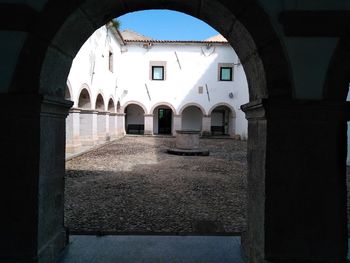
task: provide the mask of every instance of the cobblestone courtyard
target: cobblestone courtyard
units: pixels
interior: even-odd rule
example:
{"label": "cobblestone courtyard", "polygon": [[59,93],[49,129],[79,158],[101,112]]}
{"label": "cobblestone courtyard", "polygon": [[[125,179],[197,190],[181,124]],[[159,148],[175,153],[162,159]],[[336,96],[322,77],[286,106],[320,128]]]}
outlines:
{"label": "cobblestone courtyard", "polygon": [[65,217],[65,223],[72,233],[148,233],[199,234],[237,234],[244,230],[246,202],[246,142],[228,139],[201,139],[201,146],[210,149],[210,157],[182,156],[168,155],[166,149],[174,146],[174,138],[136,137],[125,137],[104,147],[66,162]]}

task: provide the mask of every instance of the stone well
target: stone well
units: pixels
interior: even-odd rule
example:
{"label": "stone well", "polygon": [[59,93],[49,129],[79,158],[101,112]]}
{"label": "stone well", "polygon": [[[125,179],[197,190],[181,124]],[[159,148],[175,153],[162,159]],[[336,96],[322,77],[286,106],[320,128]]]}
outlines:
{"label": "stone well", "polygon": [[176,133],[176,148],[168,149],[167,152],[171,154],[182,155],[191,155],[208,156],[210,152],[206,149],[200,149],[199,146],[199,141],[200,131],[194,130],[177,130]]}

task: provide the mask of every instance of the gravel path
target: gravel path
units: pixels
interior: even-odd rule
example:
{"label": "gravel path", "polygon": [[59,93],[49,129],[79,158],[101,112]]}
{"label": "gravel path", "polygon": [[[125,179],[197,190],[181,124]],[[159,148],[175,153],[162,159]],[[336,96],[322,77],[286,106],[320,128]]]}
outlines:
{"label": "gravel path", "polygon": [[165,152],[168,147],[173,147],[175,142],[173,138],[137,137],[125,137],[104,147],[66,162],[66,182],[65,223],[72,233],[136,233],[211,234],[237,234],[244,230],[246,198],[246,142],[227,139],[201,139],[201,146],[210,150],[210,157],[182,156],[169,155]]}

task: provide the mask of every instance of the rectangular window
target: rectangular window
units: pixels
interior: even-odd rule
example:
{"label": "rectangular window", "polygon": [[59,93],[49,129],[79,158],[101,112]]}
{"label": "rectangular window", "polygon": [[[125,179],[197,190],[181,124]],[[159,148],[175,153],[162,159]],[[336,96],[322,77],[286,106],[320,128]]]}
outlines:
{"label": "rectangular window", "polygon": [[154,81],[165,81],[167,78],[167,62],[165,61],[150,61],[149,64],[149,80]]}
{"label": "rectangular window", "polygon": [[220,81],[232,81],[232,67],[220,67]]}
{"label": "rectangular window", "polygon": [[110,50],[109,53],[109,71],[113,72],[113,54]]}
{"label": "rectangular window", "polygon": [[164,80],[164,66],[152,66],[152,80]]}
{"label": "rectangular window", "polygon": [[234,64],[232,63],[219,63],[218,66],[218,72],[217,77],[218,81],[233,81],[233,74]]}

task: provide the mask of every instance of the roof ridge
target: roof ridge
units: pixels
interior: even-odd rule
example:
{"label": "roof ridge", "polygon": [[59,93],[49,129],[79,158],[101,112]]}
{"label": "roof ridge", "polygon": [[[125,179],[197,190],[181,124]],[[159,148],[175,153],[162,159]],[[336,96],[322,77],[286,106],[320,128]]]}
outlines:
{"label": "roof ridge", "polygon": [[153,40],[155,39],[147,40],[141,40],[129,39],[125,39],[125,42],[144,42],[161,43],[196,43],[211,44],[215,43],[224,44],[230,44],[226,41],[215,41],[197,40]]}

